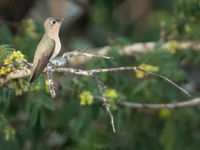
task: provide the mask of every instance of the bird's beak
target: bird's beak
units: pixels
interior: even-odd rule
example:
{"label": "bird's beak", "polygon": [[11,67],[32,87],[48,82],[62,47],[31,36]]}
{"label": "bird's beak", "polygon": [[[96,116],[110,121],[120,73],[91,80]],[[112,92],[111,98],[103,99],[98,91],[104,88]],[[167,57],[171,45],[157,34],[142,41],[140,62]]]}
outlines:
{"label": "bird's beak", "polygon": [[61,23],[63,20],[69,20],[74,16],[70,16],[68,17],[57,19],[56,20],[56,21]]}
{"label": "bird's beak", "polygon": [[65,19],[63,18],[59,19],[56,19],[57,22],[61,22]]}
{"label": "bird's beak", "polygon": [[73,18],[73,16],[69,16],[61,19],[63,20],[61,21],[65,20],[69,20]]}

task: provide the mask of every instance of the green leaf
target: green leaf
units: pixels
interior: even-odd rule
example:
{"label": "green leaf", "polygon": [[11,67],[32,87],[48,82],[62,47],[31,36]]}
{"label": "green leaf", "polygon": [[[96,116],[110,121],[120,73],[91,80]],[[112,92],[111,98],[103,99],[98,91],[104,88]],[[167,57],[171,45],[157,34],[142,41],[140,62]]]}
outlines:
{"label": "green leaf", "polygon": [[38,119],[39,107],[37,105],[33,105],[31,114],[30,115],[30,123],[31,127],[34,127],[36,124]]}
{"label": "green leaf", "polygon": [[32,100],[28,98],[25,105],[25,110],[27,113],[31,112],[31,109],[33,104]]}
{"label": "green leaf", "polygon": [[6,142],[7,141],[14,138],[15,134],[15,131],[8,121],[6,119],[4,116],[5,115],[0,114],[0,128],[1,130],[0,131],[3,131],[5,138]]}
{"label": "green leaf", "polygon": [[40,97],[40,101],[41,105],[50,110],[53,111],[55,110],[54,104],[51,98],[45,94],[42,94],[41,98],[42,97],[41,99]]}
{"label": "green leaf", "polygon": [[46,120],[45,113],[43,109],[41,109],[40,112],[40,124],[44,129],[46,125]]}
{"label": "green leaf", "polygon": [[0,103],[6,104],[2,106],[7,106],[3,108],[7,108],[9,106],[10,100],[10,95],[11,93],[8,88],[4,87],[0,88],[0,95],[2,95],[0,98]]}

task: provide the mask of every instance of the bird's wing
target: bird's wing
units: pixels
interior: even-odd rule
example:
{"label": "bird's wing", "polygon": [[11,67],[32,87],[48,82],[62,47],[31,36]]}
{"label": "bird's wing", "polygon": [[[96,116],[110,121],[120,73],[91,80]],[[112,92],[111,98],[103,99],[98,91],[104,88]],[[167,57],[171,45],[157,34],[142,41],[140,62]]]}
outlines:
{"label": "bird's wing", "polygon": [[39,47],[43,49],[39,50],[41,51],[41,55],[40,56],[36,56],[40,58],[35,60],[37,60],[35,64],[34,62],[33,70],[29,80],[30,83],[34,81],[43,71],[47,65],[54,51],[55,47],[55,41],[53,39],[47,38],[43,41],[43,46]]}

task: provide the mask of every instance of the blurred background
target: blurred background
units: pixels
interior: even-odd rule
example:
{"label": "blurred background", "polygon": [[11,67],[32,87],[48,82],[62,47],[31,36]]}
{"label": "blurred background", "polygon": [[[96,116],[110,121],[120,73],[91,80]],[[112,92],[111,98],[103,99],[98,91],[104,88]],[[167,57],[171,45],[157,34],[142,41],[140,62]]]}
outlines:
{"label": "blurred background", "polygon": [[[108,114],[100,101],[95,100],[95,96],[100,96],[98,88],[94,80],[87,77],[73,75],[66,73],[54,73],[54,79],[57,89],[57,97],[51,100],[45,76],[41,76],[32,84],[28,86],[27,79],[19,79],[13,80],[0,88],[0,150],[80,150],[162,150],[199,150],[200,136],[200,107],[177,108],[172,110],[166,109],[155,110],[147,109],[133,109],[117,105],[115,101],[124,101],[155,104],[160,103],[174,103],[190,99],[167,82],[154,77],[137,75],[134,71],[102,73],[98,77],[105,83],[107,89],[105,93],[106,97],[110,99],[109,105],[114,116],[117,133],[113,134]],[[0,0],[0,64],[3,65],[11,56],[32,62],[35,50],[44,32],[43,25],[44,20],[50,16],[59,18],[72,16],[72,18],[63,22],[60,31],[60,37],[62,45],[61,54],[75,49],[97,51],[106,46],[110,46],[111,50],[107,54],[115,59],[109,60],[99,58],[91,59],[82,63],[76,62],[64,66],[86,69],[103,68],[127,66],[148,66],[156,72],[173,80],[191,93],[195,98],[200,95],[200,69],[200,47],[181,49],[179,43],[188,41],[198,43],[200,36],[200,0],[194,0],[79,0]],[[138,42],[142,44],[146,42],[155,42],[154,51],[130,55],[124,54],[124,47]],[[3,79],[10,70],[4,71],[1,67],[0,74]],[[169,50],[163,50],[162,43],[169,43]]]}

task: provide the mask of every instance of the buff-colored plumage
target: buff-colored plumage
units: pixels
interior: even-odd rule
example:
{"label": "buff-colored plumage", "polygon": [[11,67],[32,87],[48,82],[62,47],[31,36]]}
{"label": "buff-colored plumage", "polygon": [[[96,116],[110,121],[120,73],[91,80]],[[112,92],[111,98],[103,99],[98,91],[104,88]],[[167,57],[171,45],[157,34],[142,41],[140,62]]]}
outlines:
{"label": "buff-colored plumage", "polygon": [[37,47],[34,58],[33,65],[32,73],[29,81],[32,82],[41,74],[47,65],[50,59],[52,59],[59,53],[61,46],[59,36],[58,36],[61,23],[62,23],[62,19],[57,19],[50,17],[46,19],[44,23],[45,33],[42,38],[40,42]]}

